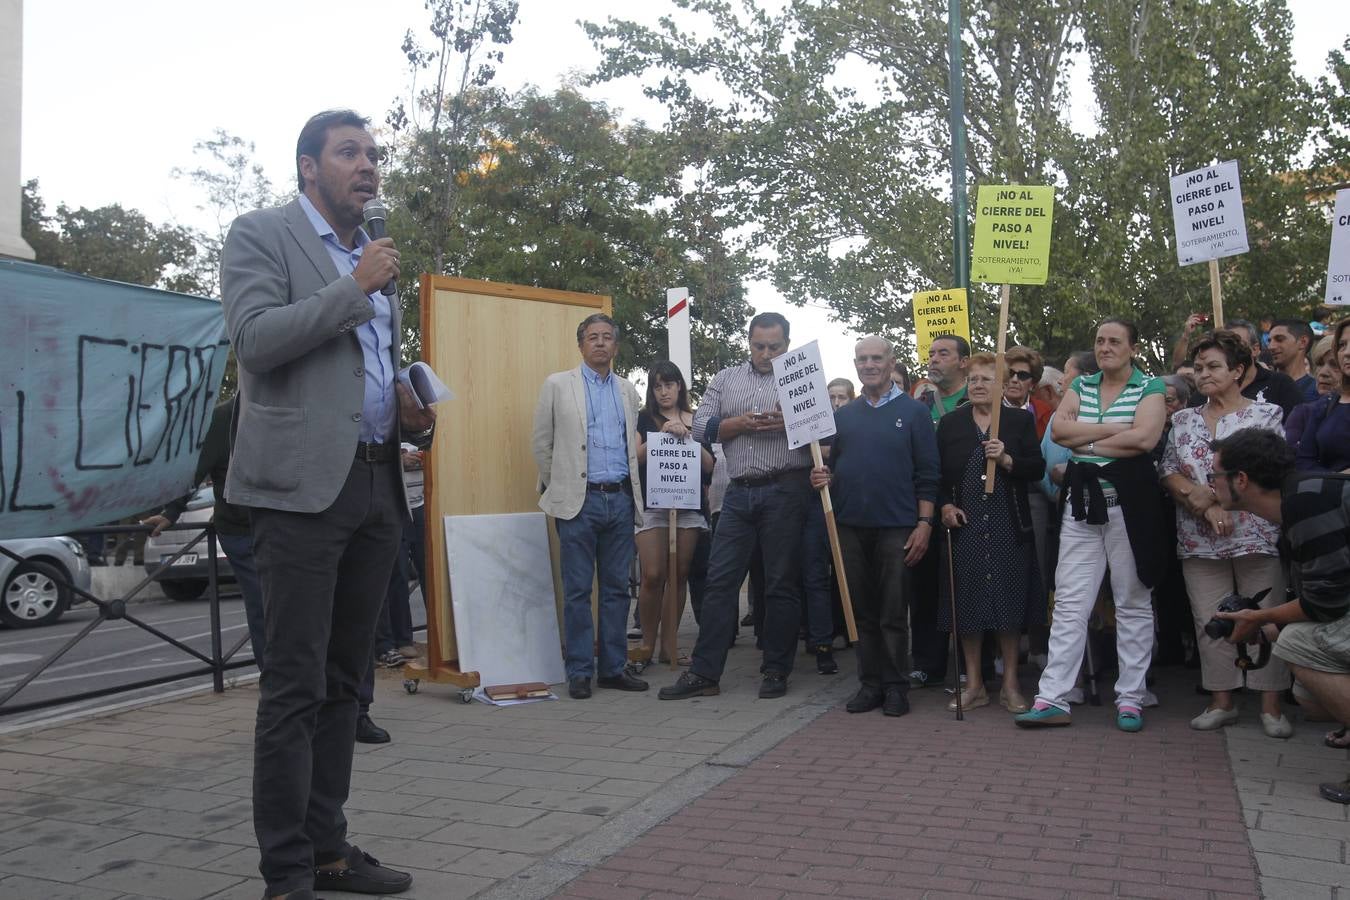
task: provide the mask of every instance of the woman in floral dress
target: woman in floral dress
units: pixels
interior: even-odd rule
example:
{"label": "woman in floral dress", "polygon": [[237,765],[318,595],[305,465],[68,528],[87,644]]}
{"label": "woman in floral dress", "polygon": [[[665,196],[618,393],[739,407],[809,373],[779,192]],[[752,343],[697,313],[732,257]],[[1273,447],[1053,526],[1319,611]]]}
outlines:
{"label": "woman in floral dress", "polygon": [[[1264,428],[1282,434],[1281,409],[1274,404],[1249,400],[1239,393],[1244,373],[1253,365],[1252,349],[1233,331],[1218,330],[1195,346],[1192,356],[1199,391],[1208,400],[1202,407],[1177,411],[1159,469],[1163,485],[1176,501],[1177,546],[1188,591],[1200,655],[1203,687],[1211,692],[1211,703],[1191,721],[1191,728],[1210,731],[1237,722],[1238,714],[1232,692],[1243,683],[1241,671],[1235,666],[1236,650],[1228,641],[1210,639],[1202,630],[1224,597],[1235,592],[1250,597],[1269,588],[1261,606],[1273,606],[1285,602],[1283,577],[1277,553],[1278,526],[1248,513],[1223,510],[1217,502],[1211,483],[1227,474],[1216,470],[1210,443],[1244,428]],[[1248,673],[1248,687],[1261,692],[1261,726],[1270,737],[1288,738],[1293,728],[1280,709],[1280,693],[1290,686],[1290,677],[1284,665],[1274,658],[1263,668]]]}

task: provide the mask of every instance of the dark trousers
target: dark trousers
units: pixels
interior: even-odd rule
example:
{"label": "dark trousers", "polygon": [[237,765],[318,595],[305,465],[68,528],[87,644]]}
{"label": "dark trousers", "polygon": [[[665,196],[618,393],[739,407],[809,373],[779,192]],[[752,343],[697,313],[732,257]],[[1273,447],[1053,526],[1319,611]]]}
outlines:
{"label": "dark trousers", "polygon": [[939,604],[950,601],[945,599],[947,589],[945,529],[935,529],[931,537],[928,551],[912,573],[914,588],[910,611],[913,669],[925,672],[930,680],[942,680],[945,676],[948,664],[949,632],[939,630],[937,624]]}
{"label": "dark trousers", "polygon": [[260,870],[272,895],[313,886],[313,867],[342,857],[346,847],[346,821],[342,808],[348,796],[355,739],[358,687],[369,662],[375,625],[398,545],[404,512],[395,464],[355,462],[334,504],[319,514],[305,514],[258,508],[252,510],[253,547],[264,596],[266,645],[255,736],[253,796],[255,828],[261,853]]}
{"label": "dark trousers", "polygon": [[858,672],[861,685],[876,691],[909,688],[909,611],[912,588],[912,569],[904,564],[905,546],[913,530],[909,528],[876,528],[854,527],[840,524],[838,528],[840,548],[854,611],[858,637]]}
{"label": "dark trousers", "polygon": [[[419,586],[425,586],[426,555],[425,538],[425,505],[420,505],[412,508],[412,518],[410,523],[405,524],[404,535],[404,544],[415,574],[418,580]],[[423,588],[424,596],[427,591]]]}
{"label": "dark trousers", "polygon": [[763,648],[762,672],[791,673],[800,619],[800,572],[799,555],[805,502],[815,498],[804,471],[762,486],[746,487],[733,483],[727,489],[710,555],[707,588],[703,604],[698,638],[692,656],[690,672],[714,681],[720,680],[736,626],[739,608],[739,593],[757,543],[763,552],[765,581],[764,624],[760,636]]}
{"label": "dark trousers", "polygon": [[804,505],[804,526],[801,550],[803,599],[802,616],[806,629],[807,643],[810,648],[832,645],[834,632],[833,625],[831,584],[833,580],[832,557],[822,505],[818,497]]}
{"label": "dark trousers", "polygon": [[700,622],[701,611],[707,583],[707,571],[712,545],[712,534],[716,527],[717,514],[713,514],[710,518],[709,528],[700,531],[698,541],[692,559],[687,581],[689,593],[690,605],[696,624]]}
{"label": "dark trousers", "polygon": [[260,671],[264,657],[266,643],[264,606],[257,567],[253,552],[252,539],[248,534],[241,535],[218,533],[218,542],[228,559],[242,596],[254,659]]}

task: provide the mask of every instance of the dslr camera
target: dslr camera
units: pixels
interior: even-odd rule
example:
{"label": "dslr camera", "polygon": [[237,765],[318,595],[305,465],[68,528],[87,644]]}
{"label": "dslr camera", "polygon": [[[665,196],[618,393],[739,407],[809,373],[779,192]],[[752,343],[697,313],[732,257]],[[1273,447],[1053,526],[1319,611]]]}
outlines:
{"label": "dslr camera", "polygon": [[[1245,597],[1237,593],[1230,593],[1221,600],[1216,611],[1226,613],[1232,613],[1244,610],[1253,610],[1259,608],[1260,603],[1269,592],[1269,587],[1259,592],[1253,597]],[[1216,617],[1211,618],[1204,626],[1204,633],[1213,640],[1221,640],[1229,638],[1233,634],[1235,623],[1231,620],[1223,619]]]}

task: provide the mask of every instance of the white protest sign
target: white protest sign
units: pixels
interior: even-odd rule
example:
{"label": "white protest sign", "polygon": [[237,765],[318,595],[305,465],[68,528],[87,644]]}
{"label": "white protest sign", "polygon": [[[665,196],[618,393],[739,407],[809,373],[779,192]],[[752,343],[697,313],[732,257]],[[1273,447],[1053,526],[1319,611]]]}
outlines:
{"label": "white protest sign", "polygon": [[691,328],[689,294],[687,287],[667,289],[668,331],[668,359],[679,368],[687,384],[692,383],[691,340]]}
{"label": "white protest sign", "polygon": [[1174,176],[1170,180],[1172,206],[1179,264],[1184,266],[1244,253],[1249,250],[1237,161],[1228,161]]}
{"label": "white protest sign", "polygon": [[813,341],[772,359],[780,406],[783,414],[789,448],[794,449],[835,434],[836,429],[818,344]]}
{"label": "white protest sign", "polygon": [[648,432],[647,437],[647,464],[646,507],[654,509],[700,509],[701,461],[700,446],[690,438],[681,439],[665,432]]}
{"label": "white protest sign", "polygon": [[1325,297],[1325,304],[1332,306],[1350,306],[1350,189],[1343,189],[1336,192]]}

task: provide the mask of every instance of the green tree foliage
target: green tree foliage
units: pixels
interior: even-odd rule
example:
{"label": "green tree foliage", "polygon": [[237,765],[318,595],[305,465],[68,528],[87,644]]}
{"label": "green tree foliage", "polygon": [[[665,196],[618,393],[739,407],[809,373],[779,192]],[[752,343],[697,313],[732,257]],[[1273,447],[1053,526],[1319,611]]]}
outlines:
{"label": "green tree foliage", "polygon": [[188,293],[201,293],[201,287],[194,273],[198,250],[192,231],[178,226],[156,226],[135,210],[128,210],[116,204],[93,209],[82,207],[74,209],[60,203],[53,216],[48,214],[36,180],[31,180],[22,187],[21,228],[23,236],[35,250],[36,262],[81,274]]}
{"label": "green tree foliage", "polygon": [[[726,226],[693,173],[690,191],[681,186],[696,150],[642,126],[621,126],[609,109],[565,87],[548,96],[531,89],[489,102],[476,95],[466,102],[483,105],[474,113],[481,129],[473,135],[473,163],[455,175],[459,214],[439,232],[422,227],[414,200],[428,189],[422,179],[431,169],[417,157],[426,144],[416,140],[399,145],[385,176],[385,192],[396,205],[389,226],[403,253],[404,271],[437,271],[472,278],[610,295],[624,336],[618,366],[626,371],[666,356],[665,288],[688,285],[695,300],[695,386],[701,385],[712,371],[740,355],[741,332],[749,312],[742,281],[751,264],[745,253],[732,248],[722,239]],[[404,291],[405,309],[413,305]]]}
{"label": "green tree foliage", "polygon": [[211,297],[218,294],[220,263],[224,240],[234,219],[248,211],[278,204],[282,199],[255,158],[256,148],[252,142],[218,128],[211,137],[193,144],[198,163],[191,169],[175,168],[173,176],[189,182],[203,195],[196,208],[214,221],[210,229],[194,232],[199,249],[195,269],[197,280]]}
{"label": "green tree foliage", "polygon": [[[1305,309],[1317,285],[1327,221],[1307,197],[1316,187],[1300,163],[1335,85],[1325,81],[1319,94],[1291,71],[1291,18],[1282,0],[967,0],[964,17],[969,183],[1053,183],[1057,189],[1050,283],[1013,289],[1012,337],[1058,356],[1089,341],[1092,321],[1109,314],[1132,316],[1154,341],[1147,349],[1156,362],[1188,311],[1209,305],[1206,266],[1177,267],[1168,194],[1168,176],[1221,159],[1239,160],[1252,252],[1223,262],[1226,312],[1231,316]],[[672,0],[685,13],[648,27],[623,20],[585,26],[602,54],[596,80],[636,76],[670,111],[670,131],[679,132],[692,114],[716,123],[724,153],[715,160],[711,182],[724,209],[754,226],[754,239],[773,253],[768,273],[789,299],[825,301],[852,327],[889,334],[912,346],[911,292],[950,284],[948,89],[945,16],[928,0],[793,0],[772,14],[754,0]],[[972,329],[978,344],[993,345],[996,295],[979,286],[973,292]],[[1086,75],[1096,121],[1076,131],[1070,122],[1069,85],[1075,70]]]}

